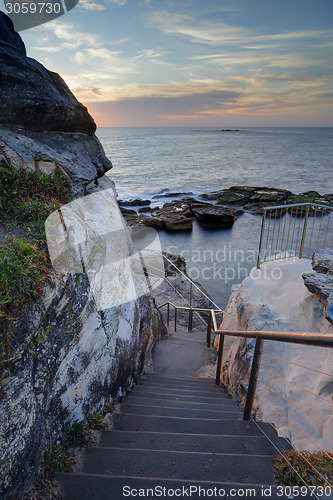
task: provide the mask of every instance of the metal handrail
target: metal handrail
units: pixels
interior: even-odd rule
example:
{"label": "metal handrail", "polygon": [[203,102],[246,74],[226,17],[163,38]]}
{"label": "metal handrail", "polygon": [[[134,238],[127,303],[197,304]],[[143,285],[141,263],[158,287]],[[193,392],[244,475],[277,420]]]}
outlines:
{"label": "metal handrail", "polygon": [[[257,261],[257,268],[261,268],[262,256],[267,251],[269,243],[276,247],[270,257],[270,260],[279,253],[287,256],[291,251],[296,257],[302,258],[305,252],[305,243],[309,225],[310,209],[314,207],[315,215],[309,237],[310,241],[308,251],[311,252],[307,257],[311,257],[313,251],[318,250],[320,236],[324,238],[323,247],[325,247],[330,226],[330,215],[333,211],[333,206],[319,204],[317,203],[306,202],[295,204],[287,204],[268,207],[263,207],[263,213]],[[311,250],[315,222],[318,210],[321,217],[316,246],[315,248]],[[286,227],[286,218],[282,223],[282,218],[290,208],[296,209],[296,213],[291,214],[295,217],[294,222],[290,220]],[[323,216],[328,216],[326,227],[326,231],[322,228]],[[298,209],[306,206],[306,210],[298,214]],[[304,220],[296,222],[298,216],[304,217]],[[296,238],[296,247],[293,249],[294,239],[294,235]],[[286,242],[284,238],[285,232],[287,233]],[[270,211],[274,211],[272,215],[268,215]],[[264,249],[264,241],[266,241],[266,249]],[[290,242],[291,248],[286,248]],[[266,225],[268,225],[266,234],[265,235]],[[278,249],[278,245],[281,245],[281,250]],[[272,223],[272,231],[269,230]],[[292,235],[289,241],[290,231]],[[284,244],[286,244],[285,250],[283,250]],[[280,210],[279,216],[276,212]],[[320,209],[325,209],[320,212]],[[265,254],[263,259],[265,261]]]}
{"label": "metal handrail", "polygon": [[215,311],[211,309],[210,316],[211,319],[207,325],[214,325],[214,329],[215,333],[220,336],[216,374],[216,385],[219,385],[221,376],[222,363],[224,340],[224,336],[233,336],[245,338],[255,338],[256,341],[251,370],[243,418],[245,420],[249,420],[251,416],[256,389],[264,340],[268,340],[323,347],[333,348],[333,334],[322,334],[310,333],[288,332],[264,331],[236,330],[222,330],[215,328],[217,323],[216,320]]}
{"label": "metal handrail", "polygon": [[[159,310],[163,307],[167,306],[167,326],[169,326],[170,316],[170,306],[174,308],[175,313],[174,324],[174,331],[176,331],[177,325],[177,311],[182,310],[189,311],[188,327],[188,331],[191,331],[193,326],[193,312],[207,312],[211,313],[212,309],[188,306],[180,306],[176,305],[169,301],[165,302],[156,308]],[[208,320],[206,343],[207,341],[207,347],[210,347],[211,341],[211,324],[209,328],[209,322]],[[212,310],[214,311],[214,318],[216,314],[223,314],[223,312],[220,308],[216,310]],[[208,338],[208,332],[210,329],[210,335]],[[205,323],[207,325],[203,318],[201,318]],[[209,314],[209,318],[212,316]],[[216,326],[216,319],[215,324]]]}
{"label": "metal handrail", "polygon": [[206,294],[202,291],[198,285],[194,282],[184,273],[168,258],[163,254],[163,258],[171,264],[177,271],[180,274],[188,281],[190,282],[192,286],[196,288],[204,297],[208,299],[208,300],[217,310],[221,310],[219,306]]}

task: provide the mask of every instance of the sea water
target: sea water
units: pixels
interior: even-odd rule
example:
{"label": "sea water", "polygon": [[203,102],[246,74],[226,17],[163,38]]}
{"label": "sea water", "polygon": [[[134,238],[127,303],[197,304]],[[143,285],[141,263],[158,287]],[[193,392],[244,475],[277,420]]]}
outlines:
{"label": "sea water", "polygon": [[[115,183],[120,199],[138,198],[151,199],[154,206],[161,205],[167,201],[184,196],[193,196],[197,199],[201,194],[235,185],[262,186],[288,189],[295,193],[313,190],[323,193],[333,193],[332,173],[333,169],[333,128],[255,128],[241,127],[235,131],[221,132],[222,128],[178,127],[144,128],[99,128],[97,134],[103,145],[107,155],[113,163],[113,168],[108,175]],[[211,230],[204,228],[195,222],[192,232],[171,234],[164,231],[158,232],[163,250],[183,255],[188,265],[188,274],[195,280],[200,282],[221,307],[225,307],[232,284],[241,282],[255,265],[260,233],[261,217],[245,214],[238,218],[231,229]]]}

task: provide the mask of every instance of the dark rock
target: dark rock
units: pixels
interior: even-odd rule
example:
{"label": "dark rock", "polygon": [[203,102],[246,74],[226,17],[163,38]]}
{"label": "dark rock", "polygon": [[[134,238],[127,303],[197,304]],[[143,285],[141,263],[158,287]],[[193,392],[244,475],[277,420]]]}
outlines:
{"label": "dark rock", "polygon": [[5,14],[1,13],[0,24],[0,125],[17,127],[34,131],[56,131],[82,133],[93,135],[96,129],[95,122],[89,114],[86,107],[79,103],[59,75],[48,70],[39,63],[33,59],[26,57],[24,45],[19,35],[14,31],[12,22]]}
{"label": "dark rock", "polygon": [[156,229],[160,229],[164,228],[164,222],[160,218],[156,217],[152,217],[145,215],[139,214],[134,210],[124,208],[120,206],[120,210],[123,216],[127,223],[130,227],[139,226],[147,226],[152,227]]}
{"label": "dark rock", "polygon": [[167,190],[163,190],[163,191],[157,194],[152,197],[153,199],[167,197],[173,197],[185,195],[193,195],[193,193],[191,192],[170,192]]}
{"label": "dark rock", "polygon": [[243,208],[248,211],[256,215],[260,215],[262,212],[262,208],[266,207],[270,207],[284,205],[286,200],[293,194],[289,191],[281,189],[267,188],[259,188],[251,195],[249,201],[245,204]]}
{"label": "dark rock", "polygon": [[15,32],[13,23],[11,19],[4,13],[0,11],[0,43],[5,43],[9,44],[17,49],[26,57],[26,51],[25,46],[19,34]]}
{"label": "dark rock", "polygon": [[320,302],[325,308],[325,316],[328,321],[333,325],[333,277],[330,273],[325,275],[321,273],[307,273],[302,275],[305,285],[311,293],[314,293],[318,298]]}
{"label": "dark rock", "polygon": [[241,130],[235,129],[222,129],[221,132],[238,132]]}
{"label": "dark rock", "polygon": [[163,220],[157,217],[155,217],[144,215],[140,215],[140,225],[148,226],[153,228],[156,229],[163,229],[165,225]]}
{"label": "dark rock", "polygon": [[329,248],[325,249],[322,249],[315,252],[312,257],[312,266],[315,271],[319,273],[333,273],[333,249]]}
{"label": "dark rock", "polygon": [[170,216],[165,217],[161,217],[164,223],[166,230],[171,231],[188,231],[192,230],[193,226],[193,222],[192,219],[170,214]]}
{"label": "dark rock", "polygon": [[243,206],[248,202],[252,194],[254,194],[256,190],[261,188],[243,186],[232,186],[231,188],[216,191],[202,195],[202,198],[212,201],[214,201],[219,204]]}
{"label": "dark rock", "polygon": [[208,203],[195,203],[195,202],[191,204],[191,211],[198,221],[208,226],[213,227],[228,228],[232,226],[236,218],[243,213],[243,210],[235,209],[213,205]]}
{"label": "dark rock", "polygon": [[[313,203],[318,204],[329,205],[329,201],[326,197],[321,195],[315,191],[309,191],[295,195],[294,195],[288,199],[287,204]],[[328,214],[331,210],[329,208],[313,206],[310,206],[308,214],[311,216],[319,216]],[[291,215],[298,217],[304,217],[306,214],[307,206],[303,206],[299,207],[290,207],[288,210]]]}
{"label": "dark rock", "polygon": [[324,197],[326,200],[333,204],[333,194],[325,194]]}
{"label": "dark rock", "polygon": [[139,214],[140,213],[152,212],[150,211],[152,210],[150,206],[144,206],[138,209]]}
{"label": "dark rock", "polygon": [[152,209],[152,216],[157,217],[164,222],[165,228],[169,231],[181,231],[192,230],[193,225],[192,221],[193,215],[190,209],[190,203],[187,198],[184,202],[183,198],[182,200],[170,202],[165,204],[161,209]]}
{"label": "dark rock", "polygon": [[147,206],[151,204],[151,200],[133,199],[135,200],[131,199],[129,200],[118,200],[118,204],[121,206]]}
{"label": "dark rock", "polygon": [[283,205],[292,194],[290,191],[279,189],[263,187],[233,186],[231,188],[218,191],[202,195],[202,198],[214,201],[218,204],[243,206],[244,209],[255,214],[262,214],[262,207]]}
{"label": "dark rock", "polygon": [[167,276],[175,275],[178,271],[179,270],[186,274],[186,262],[184,258],[178,255],[172,254],[167,252],[163,252],[163,255],[169,259],[177,268],[177,269],[170,263],[165,259],[164,260],[164,264],[166,275]]}

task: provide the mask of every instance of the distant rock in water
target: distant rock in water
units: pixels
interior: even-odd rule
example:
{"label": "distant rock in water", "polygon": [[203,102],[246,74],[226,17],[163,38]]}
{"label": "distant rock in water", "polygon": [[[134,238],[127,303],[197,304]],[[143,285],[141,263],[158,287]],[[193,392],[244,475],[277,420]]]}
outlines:
{"label": "distant rock in water", "polygon": [[246,210],[258,215],[262,213],[262,208],[269,206],[275,206],[284,205],[292,193],[288,190],[263,187],[233,186],[232,187],[209,193],[202,195],[202,198],[209,200],[222,205],[229,205],[242,206]]}
{"label": "distant rock in water", "polygon": [[221,129],[221,132],[238,132],[241,130],[237,129]]}
{"label": "distant rock in water", "polygon": [[24,44],[19,34],[14,31],[13,23],[4,13],[0,11],[0,125],[13,126],[32,131],[47,131],[78,132],[93,135],[96,129],[96,124],[88,112],[86,107],[79,103],[60,76],[48,70],[35,60],[27,57]]}

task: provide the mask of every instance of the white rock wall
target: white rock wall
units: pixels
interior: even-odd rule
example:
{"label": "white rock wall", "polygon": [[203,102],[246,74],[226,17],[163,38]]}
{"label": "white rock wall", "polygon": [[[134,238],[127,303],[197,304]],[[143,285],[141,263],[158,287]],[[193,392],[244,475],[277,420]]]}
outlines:
{"label": "white rock wall", "polygon": [[[277,360],[266,356],[262,357],[259,380],[276,393],[275,394],[258,382],[255,404],[266,421],[274,423],[280,435],[290,438],[296,449],[311,451],[322,448],[333,452],[333,424],[332,406],[333,398],[333,350],[315,347],[269,341],[265,341],[263,353],[281,359]],[[325,318],[324,311],[317,298],[305,288],[301,274],[311,271],[311,260],[287,260],[264,263],[261,270],[253,270],[240,286],[233,288],[221,327],[225,329],[333,333],[333,327]],[[244,401],[245,397],[255,340],[248,341],[233,337],[225,337],[225,343],[222,380],[234,394]],[[286,363],[279,360],[285,360],[295,364]],[[302,365],[313,370],[303,369]],[[321,396],[315,398],[311,393]]]}

